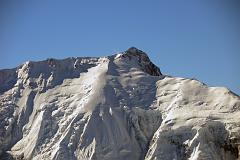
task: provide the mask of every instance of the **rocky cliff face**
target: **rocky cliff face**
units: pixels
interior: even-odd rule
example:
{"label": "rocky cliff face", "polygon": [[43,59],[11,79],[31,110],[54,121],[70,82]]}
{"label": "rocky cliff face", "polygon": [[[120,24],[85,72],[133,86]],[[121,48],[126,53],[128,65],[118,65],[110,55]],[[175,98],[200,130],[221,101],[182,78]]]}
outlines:
{"label": "rocky cliff face", "polygon": [[227,89],[219,87],[209,87],[197,80],[173,77],[162,75],[161,71],[149,59],[147,54],[135,48],[131,48],[125,52],[102,58],[70,58],[62,60],[50,59],[38,62],[28,62],[16,68],[7,70],[0,70],[0,159],[51,159],[58,160],[65,159],[74,160],[78,159],[115,160],[135,159],[146,160],[158,159],[171,160],[198,160],[232,160],[239,159],[240,153],[240,98]]}

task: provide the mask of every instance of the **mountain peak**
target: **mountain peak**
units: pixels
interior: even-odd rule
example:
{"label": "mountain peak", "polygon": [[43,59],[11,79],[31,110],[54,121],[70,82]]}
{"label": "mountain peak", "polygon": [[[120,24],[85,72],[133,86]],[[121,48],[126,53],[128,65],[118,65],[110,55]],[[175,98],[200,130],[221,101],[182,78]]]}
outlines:
{"label": "mountain peak", "polygon": [[139,159],[143,160],[158,159],[187,159],[191,160],[200,159],[223,159],[234,160],[240,158],[240,117],[240,100],[239,96],[234,95],[226,89],[217,87],[209,87],[196,80],[183,78],[166,76],[163,78],[159,68],[152,63],[146,53],[132,46],[126,51],[119,54],[101,58],[85,57],[68,58],[60,60],[50,58],[43,61],[25,63],[16,68],[8,70],[0,70],[0,159],[34,159],[53,160],[64,159],[77,160],[88,159],[103,160],[116,159],[120,160],[127,159]]}
{"label": "mountain peak", "polygon": [[[144,53],[143,51],[135,47],[130,47],[127,51],[127,52],[132,53],[138,53],[139,54]],[[146,54],[147,53],[145,53],[145,54]]]}
{"label": "mountain peak", "polygon": [[132,47],[130,48],[124,52],[123,53],[121,56],[122,57],[128,57],[130,60],[133,56],[134,57],[138,60],[139,64],[143,70],[144,71],[149,74],[153,76],[161,76],[162,74],[159,68],[152,62],[151,61],[147,54],[148,53],[146,53],[139,49],[135,47]]}
{"label": "mountain peak", "polygon": [[148,58],[148,55],[146,53],[139,49],[135,47],[131,47],[125,51],[125,55],[126,54],[134,56],[143,56]]}

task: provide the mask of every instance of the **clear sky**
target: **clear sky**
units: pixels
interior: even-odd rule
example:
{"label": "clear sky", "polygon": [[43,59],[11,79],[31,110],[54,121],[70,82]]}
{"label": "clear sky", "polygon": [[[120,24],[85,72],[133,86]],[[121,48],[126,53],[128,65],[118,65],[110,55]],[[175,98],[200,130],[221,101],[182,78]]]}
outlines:
{"label": "clear sky", "polygon": [[236,0],[154,0],[150,1],[144,0],[120,0],[116,1],[112,0],[46,0],[0,0],[0,68],[12,68],[28,60],[42,60],[49,57],[60,58],[82,56],[104,56],[128,49],[129,47],[134,46],[146,52],[154,63],[158,65],[164,74],[182,77],[195,78],[211,86],[225,86],[240,95],[240,1]]}

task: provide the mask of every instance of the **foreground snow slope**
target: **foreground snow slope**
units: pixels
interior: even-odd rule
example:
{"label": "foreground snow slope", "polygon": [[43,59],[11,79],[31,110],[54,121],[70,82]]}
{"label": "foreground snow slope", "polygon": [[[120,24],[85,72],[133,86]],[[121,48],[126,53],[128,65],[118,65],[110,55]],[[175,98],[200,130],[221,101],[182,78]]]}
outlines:
{"label": "foreground snow slope", "polygon": [[209,87],[197,80],[173,77],[162,75],[160,71],[149,59],[145,53],[135,48],[131,48],[125,52],[102,58],[70,58],[62,60],[50,59],[38,62],[28,62],[14,69],[0,70],[0,159],[54,159],[59,160],[63,159],[74,160],[94,159],[99,160],[123,160],[127,159],[132,160],[141,159],[180,160],[184,159],[195,160],[231,160],[240,159],[240,98],[227,89],[218,87]]}

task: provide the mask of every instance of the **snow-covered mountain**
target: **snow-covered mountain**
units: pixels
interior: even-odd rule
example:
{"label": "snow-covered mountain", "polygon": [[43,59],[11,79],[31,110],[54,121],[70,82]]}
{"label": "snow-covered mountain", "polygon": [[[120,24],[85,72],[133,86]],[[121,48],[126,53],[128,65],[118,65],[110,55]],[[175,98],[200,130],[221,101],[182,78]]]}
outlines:
{"label": "snow-covered mountain", "polygon": [[59,60],[53,59],[36,62],[29,61],[13,69],[0,70],[0,151],[1,159],[72,160],[85,160],[89,159],[98,160],[206,160],[231,160],[240,159],[240,97],[223,87],[209,87],[197,80],[167,76],[162,74],[159,68],[152,63],[146,53],[132,47],[126,51],[118,54],[102,58],[82,57]]}

